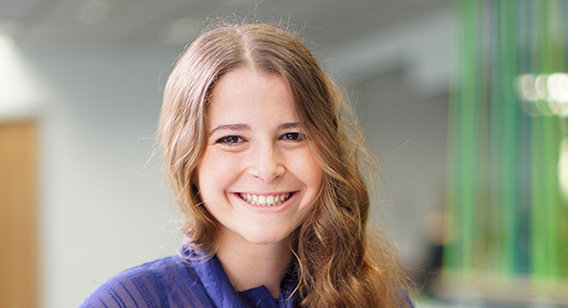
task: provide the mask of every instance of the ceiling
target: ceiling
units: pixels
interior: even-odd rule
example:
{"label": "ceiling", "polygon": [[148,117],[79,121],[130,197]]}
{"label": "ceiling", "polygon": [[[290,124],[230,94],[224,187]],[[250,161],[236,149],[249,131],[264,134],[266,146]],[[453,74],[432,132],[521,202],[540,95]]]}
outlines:
{"label": "ceiling", "polygon": [[333,48],[350,39],[367,36],[372,33],[385,30],[418,19],[422,16],[449,9],[452,0],[360,0],[356,1],[334,0],[320,0],[316,1],[302,0],[104,0],[0,0],[0,32],[12,37],[17,44],[29,47],[76,44],[114,45],[118,44],[151,45],[159,44],[184,45],[194,37],[205,24],[219,16],[233,16],[246,17],[250,21],[289,22],[302,32],[304,36],[322,46]]}

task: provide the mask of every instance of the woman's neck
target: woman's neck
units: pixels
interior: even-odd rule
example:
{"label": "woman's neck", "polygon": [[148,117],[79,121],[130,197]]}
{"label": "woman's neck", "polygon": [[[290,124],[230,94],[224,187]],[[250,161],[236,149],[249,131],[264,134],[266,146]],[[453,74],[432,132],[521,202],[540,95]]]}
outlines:
{"label": "woman's neck", "polygon": [[216,252],[217,256],[235,289],[238,291],[242,291],[263,285],[267,287],[273,297],[278,299],[281,280],[292,259],[292,254],[289,248],[289,240],[285,240],[277,243],[263,244],[256,244],[248,242],[238,235],[221,227],[218,239]]}

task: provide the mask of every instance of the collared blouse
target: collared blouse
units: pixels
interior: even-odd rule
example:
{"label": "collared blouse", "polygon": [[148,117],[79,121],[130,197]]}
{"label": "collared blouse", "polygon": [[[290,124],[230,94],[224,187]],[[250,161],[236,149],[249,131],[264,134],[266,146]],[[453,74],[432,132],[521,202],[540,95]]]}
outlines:
{"label": "collared blouse", "polygon": [[278,308],[294,308],[294,298],[292,294],[297,282],[297,277],[293,271],[288,271],[283,278],[278,299],[274,299],[265,285],[239,292],[235,291],[221,264],[216,256],[205,258],[197,253],[188,246],[183,246],[179,254],[143,264],[125,271],[114,277],[102,285],[83,302],[80,308],[106,307],[110,308],[141,307],[192,307],[245,308],[259,307]]}

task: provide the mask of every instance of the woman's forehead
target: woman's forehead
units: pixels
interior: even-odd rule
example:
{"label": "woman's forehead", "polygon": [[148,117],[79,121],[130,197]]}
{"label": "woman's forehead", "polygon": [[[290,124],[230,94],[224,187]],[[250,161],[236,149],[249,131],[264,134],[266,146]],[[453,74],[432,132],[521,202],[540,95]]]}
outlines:
{"label": "woman's forehead", "polygon": [[284,120],[288,122],[299,122],[296,110],[295,102],[292,91],[284,78],[277,74],[270,74],[253,70],[249,68],[241,68],[232,71],[224,75],[216,84],[212,91],[207,110],[208,118],[208,122],[241,122],[245,123],[260,117],[267,117],[273,120]]}

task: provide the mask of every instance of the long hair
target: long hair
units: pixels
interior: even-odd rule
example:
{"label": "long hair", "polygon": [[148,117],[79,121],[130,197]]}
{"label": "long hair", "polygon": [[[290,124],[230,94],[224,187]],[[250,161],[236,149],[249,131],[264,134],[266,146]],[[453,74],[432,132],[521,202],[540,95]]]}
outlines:
{"label": "long hair", "polygon": [[213,87],[224,74],[238,67],[248,66],[257,70],[281,75],[289,84],[295,101],[298,115],[324,173],[321,191],[312,211],[298,229],[293,232],[291,250],[296,259],[299,279],[296,296],[301,307],[402,307],[407,304],[400,292],[406,285],[402,269],[388,238],[381,236],[369,240],[367,234],[367,222],[369,214],[369,194],[361,170],[360,161],[366,152],[362,144],[363,139],[348,105],[337,85],[324,73],[317,61],[304,44],[288,31],[264,24],[221,25],[205,32],[192,43],[178,60],[166,84],[159,124],[159,130],[168,177],[176,199],[182,210],[185,220],[182,230],[191,243],[205,252],[213,252],[217,232],[217,222],[203,205],[193,178],[207,141],[206,122],[207,107]]}

